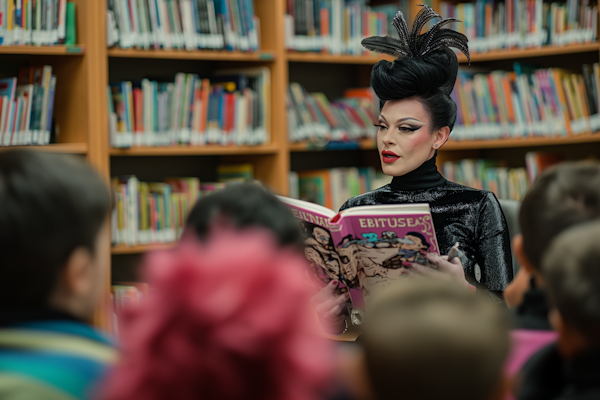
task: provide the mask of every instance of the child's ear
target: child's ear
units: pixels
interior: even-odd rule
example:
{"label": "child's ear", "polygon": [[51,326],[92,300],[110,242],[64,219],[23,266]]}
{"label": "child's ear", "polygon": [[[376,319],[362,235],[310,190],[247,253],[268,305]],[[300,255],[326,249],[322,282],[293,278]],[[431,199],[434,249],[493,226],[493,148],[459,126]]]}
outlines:
{"label": "child's ear", "polygon": [[560,333],[564,332],[564,327],[565,329],[564,322],[562,316],[558,310],[559,309],[553,308],[552,308],[549,313],[548,318],[549,316],[549,321],[552,327],[556,332]]}
{"label": "child's ear", "polygon": [[93,267],[93,258],[89,250],[83,247],[78,247],[71,254],[66,264],[62,278],[62,290],[65,290],[65,295],[73,296],[77,297],[84,296],[91,291],[90,285],[92,282],[91,276]]}
{"label": "child's ear", "polygon": [[512,241],[512,247],[514,252],[522,267],[531,275],[535,274],[536,270],[529,260],[524,251],[523,238],[522,234],[516,234]]}

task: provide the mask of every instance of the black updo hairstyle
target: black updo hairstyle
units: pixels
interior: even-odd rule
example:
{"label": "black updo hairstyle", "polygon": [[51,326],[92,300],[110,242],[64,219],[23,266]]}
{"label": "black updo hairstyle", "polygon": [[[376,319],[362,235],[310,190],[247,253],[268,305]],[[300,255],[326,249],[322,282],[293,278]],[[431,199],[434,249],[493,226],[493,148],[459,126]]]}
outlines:
{"label": "black updo hairstyle", "polygon": [[[409,32],[409,30],[402,12],[398,12],[392,23],[398,32],[400,40],[389,36],[365,38],[361,44],[369,50],[399,57],[393,62],[384,60],[377,63],[373,68],[371,75],[371,84],[380,101],[381,108],[389,100],[396,100],[414,97],[420,101],[431,117],[433,131],[447,126],[452,130],[456,120],[457,106],[450,96],[455,84],[458,70],[458,59],[450,47],[456,47],[466,54],[469,61],[468,40],[463,34],[442,27],[457,20],[453,18],[444,19],[432,9],[424,4],[416,17]],[[422,27],[433,18],[441,19],[428,32],[420,34]]]}

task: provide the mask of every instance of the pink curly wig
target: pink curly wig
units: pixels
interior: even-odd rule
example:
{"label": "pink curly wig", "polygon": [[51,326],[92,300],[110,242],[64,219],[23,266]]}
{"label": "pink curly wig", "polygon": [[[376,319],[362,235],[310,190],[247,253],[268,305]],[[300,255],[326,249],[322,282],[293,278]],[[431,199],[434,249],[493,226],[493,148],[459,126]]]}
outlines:
{"label": "pink curly wig", "polygon": [[276,246],[270,235],[262,231],[235,232],[228,230],[217,232],[209,243],[203,245],[188,235],[176,249],[149,254],[145,260],[144,270],[152,291],[148,300],[125,316],[122,326],[123,358],[106,382],[103,398],[108,400],[209,399],[230,400],[251,399],[270,400],[315,400],[330,378],[331,356],[329,343],[320,337],[316,319],[309,306],[310,289],[305,282],[306,260],[302,256]]}

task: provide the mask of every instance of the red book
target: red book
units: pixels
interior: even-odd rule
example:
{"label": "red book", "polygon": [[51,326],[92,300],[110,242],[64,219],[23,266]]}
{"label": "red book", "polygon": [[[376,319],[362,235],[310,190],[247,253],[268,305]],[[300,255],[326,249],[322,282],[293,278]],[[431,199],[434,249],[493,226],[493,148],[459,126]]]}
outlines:
{"label": "red book", "polygon": [[133,91],[134,113],[134,131],[139,132],[144,132],[143,119],[143,91],[139,88],[134,88]]}
{"label": "red book", "polygon": [[235,93],[227,93],[226,96],[226,132],[230,132],[234,128],[235,124],[236,102],[236,97],[237,97]]}
{"label": "red book", "polygon": [[202,114],[200,124],[200,132],[206,132],[208,106],[210,91],[210,83],[209,79],[203,79],[201,84],[202,96]]}

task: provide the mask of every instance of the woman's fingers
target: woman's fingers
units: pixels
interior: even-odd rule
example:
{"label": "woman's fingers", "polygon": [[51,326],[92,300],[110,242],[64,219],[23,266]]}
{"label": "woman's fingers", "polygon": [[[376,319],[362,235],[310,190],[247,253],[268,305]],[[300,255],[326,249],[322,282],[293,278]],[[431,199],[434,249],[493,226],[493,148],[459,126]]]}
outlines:
{"label": "woman's fingers", "polygon": [[332,280],[315,295],[311,298],[311,303],[316,304],[321,303],[334,296],[335,296],[335,292],[339,284],[337,280]]}

